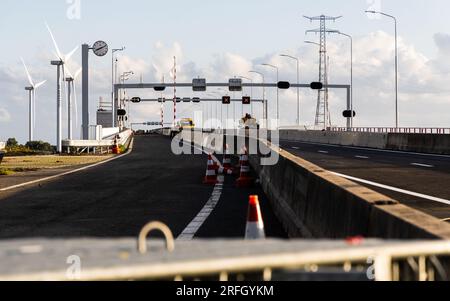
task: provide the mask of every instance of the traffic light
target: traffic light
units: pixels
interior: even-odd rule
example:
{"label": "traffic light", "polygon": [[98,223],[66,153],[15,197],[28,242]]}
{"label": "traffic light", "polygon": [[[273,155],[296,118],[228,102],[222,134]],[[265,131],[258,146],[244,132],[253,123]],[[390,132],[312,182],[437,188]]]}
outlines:
{"label": "traffic light", "polygon": [[166,87],[164,86],[155,86],[154,89],[156,92],[161,92],[165,91]]}
{"label": "traffic light", "polygon": [[323,88],[323,83],[319,82],[312,82],[310,86],[312,88],[310,89],[317,90],[322,90]]}
{"label": "traffic light", "polygon": [[278,81],[277,87],[278,85],[278,89],[290,89],[291,84],[289,82],[285,81],[280,81],[279,83]]}
{"label": "traffic light", "polygon": [[345,110],[343,113],[343,117],[348,118],[356,117],[356,113],[357,112],[353,111],[353,117],[352,115],[352,111],[350,110]]}
{"label": "traffic light", "polygon": [[231,97],[229,96],[223,96],[222,99],[222,104],[231,104]]}
{"label": "traffic light", "polygon": [[131,102],[134,103],[140,103],[141,102],[141,98],[139,97],[133,97],[132,99],[131,97]]}
{"label": "traffic light", "polygon": [[242,104],[246,105],[250,105],[251,103],[251,97],[247,96],[244,96],[242,99]]}
{"label": "traffic light", "polygon": [[126,114],[126,110],[122,109],[118,109],[117,111],[117,115],[120,116],[125,116]]}

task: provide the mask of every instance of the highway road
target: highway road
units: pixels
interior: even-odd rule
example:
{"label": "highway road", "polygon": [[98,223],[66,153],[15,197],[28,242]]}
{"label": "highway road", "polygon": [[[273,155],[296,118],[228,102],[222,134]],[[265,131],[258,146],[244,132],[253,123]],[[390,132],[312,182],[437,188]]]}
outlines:
{"label": "highway road", "polygon": [[450,218],[450,156],[444,156],[387,151],[348,147],[287,141],[281,141],[281,147],[287,151],[332,172],[351,177],[350,179],[393,198],[404,204],[417,209],[441,219]]}
{"label": "highway road", "polygon": [[[171,152],[169,139],[165,137],[156,136],[139,136],[135,138],[134,149],[129,155],[90,169],[53,180],[15,190],[0,192],[0,239],[33,238],[79,238],[90,237],[97,238],[108,237],[112,238],[137,237],[140,229],[149,221],[158,220],[168,224],[176,237],[183,233],[211,198],[214,187],[202,185],[207,159],[206,155],[184,156],[176,156]],[[258,194],[260,198],[267,236],[278,238],[286,238],[286,234],[272,212],[269,204],[260,187],[245,189],[236,189],[234,183],[235,177],[226,177],[220,198],[213,212],[203,222],[193,234],[194,238],[244,238],[247,214],[248,198],[249,194]]]}

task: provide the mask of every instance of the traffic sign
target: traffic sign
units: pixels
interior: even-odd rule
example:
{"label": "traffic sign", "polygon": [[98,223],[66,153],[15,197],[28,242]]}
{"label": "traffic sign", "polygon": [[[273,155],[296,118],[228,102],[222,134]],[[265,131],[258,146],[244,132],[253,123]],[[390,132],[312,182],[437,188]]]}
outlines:
{"label": "traffic sign", "polygon": [[229,96],[225,96],[223,97],[222,98],[222,103],[225,104],[231,104],[231,97]]}
{"label": "traffic sign", "polygon": [[193,91],[196,92],[205,92],[207,88],[206,85],[206,79],[200,78],[195,78],[197,79],[193,79],[192,85],[193,87]]}
{"label": "traffic sign", "polygon": [[250,105],[251,103],[251,97],[247,96],[243,96],[245,97],[242,97],[242,103],[245,105]]}
{"label": "traffic sign", "polygon": [[241,92],[243,90],[242,85],[242,79],[238,78],[234,78],[229,80],[229,91],[232,92]]}

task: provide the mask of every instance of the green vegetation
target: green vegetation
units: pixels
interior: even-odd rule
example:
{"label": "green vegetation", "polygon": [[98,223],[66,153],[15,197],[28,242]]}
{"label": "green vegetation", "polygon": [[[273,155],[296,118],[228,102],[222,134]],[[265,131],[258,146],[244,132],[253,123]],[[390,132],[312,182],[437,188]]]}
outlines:
{"label": "green vegetation", "polygon": [[7,141],[5,151],[6,149],[6,156],[10,157],[13,156],[24,156],[39,155],[52,154],[55,152],[55,148],[46,142],[40,141],[34,141],[28,142],[24,145],[19,144],[15,138],[9,138]]}

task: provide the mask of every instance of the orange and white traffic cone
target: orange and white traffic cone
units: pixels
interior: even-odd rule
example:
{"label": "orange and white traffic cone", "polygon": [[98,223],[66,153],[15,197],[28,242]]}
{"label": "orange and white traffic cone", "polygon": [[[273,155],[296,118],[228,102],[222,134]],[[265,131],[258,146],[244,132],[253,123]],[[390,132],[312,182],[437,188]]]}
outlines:
{"label": "orange and white traffic cone", "polygon": [[118,143],[117,136],[114,140],[114,145],[112,149],[113,154],[120,154],[120,147]]}
{"label": "orange and white traffic cone", "polygon": [[223,173],[230,175],[233,174],[234,170],[232,166],[231,160],[231,156],[229,150],[229,146],[228,143],[225,147],[225,151],[223,157]]}
{"label": "orange and white traffic cone", "polygon": [[262,217],[259,201],[258,195],[252,195],[249,199],[249,205],[247,222],[246,226],[246,230],[245,239],[248,240],[254,240],[265,239],[265,235],[264,224]]}
{"label": "orange and white traffic cone", "polygon": [[203,183],[206,184],[211,185],[215,185],[218,183],[217,172],[216,166],[212,158],[212,156],[213,155],[209,154],[208,159],[208,164],[207,166],[206,175]]}
{"label": "orange and white traffic cone", "polygon": [[250,166],[248,153],[246,149],[247,148],[244,148],[240,160],[240,177],[237,179],[236,184],[238,188],[248,187],[254,184],[254,180],[251,175],[251,171]]}

